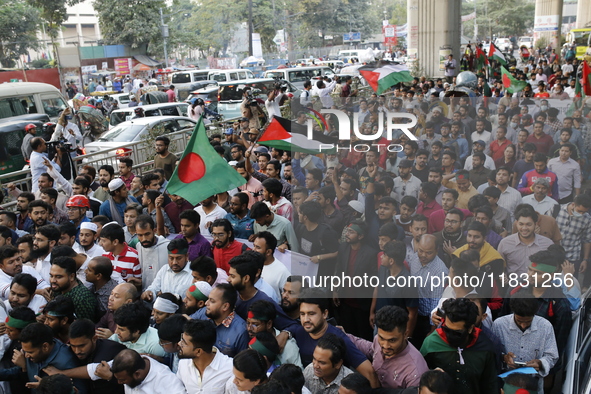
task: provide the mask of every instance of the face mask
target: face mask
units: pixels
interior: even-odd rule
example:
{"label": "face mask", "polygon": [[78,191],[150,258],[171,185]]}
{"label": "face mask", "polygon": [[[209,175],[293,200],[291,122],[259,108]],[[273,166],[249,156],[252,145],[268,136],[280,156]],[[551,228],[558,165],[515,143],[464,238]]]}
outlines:
{"label": "face mask", "polygon": [[548,108],[548,106],[543,105],[540,107],[541,111],[546,111]]}
{"label": "face mask", "polygon": [[445,326],[441,326],[446,335],[447,341],[451,347],[457,348],[461,348],[466,345],[469,334],[467,330],[459,330],[461,331],[452,330]]}
{"label": "face mask", "polygon": [[519,125],[515,122],[511,122],[510,125],[512,128],[515,128]]}
{"label": "face mask", "polygon": [[578,212],[577,211],[573,209],[572,212],[573,217],[582,217],[583,215],[582,213]]}

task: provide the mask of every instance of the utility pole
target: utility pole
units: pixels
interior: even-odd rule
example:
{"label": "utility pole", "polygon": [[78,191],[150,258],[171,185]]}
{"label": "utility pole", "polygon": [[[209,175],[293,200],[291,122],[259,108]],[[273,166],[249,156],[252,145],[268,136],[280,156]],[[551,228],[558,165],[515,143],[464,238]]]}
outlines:
{"label": "utility pole", "polygon": [[252,10],[252,0],[248,0],[248,34],[249,52],[249,56],[253,56],[253,48],[252,39],[253,31]]}
{"label": "utility pole", "polygon": [[[477,42],[478,38],[478,29],[477,18],[475,17],[474,22],[474,42]],[[474,12],[476,17],[476,0],[473,0],[474,8]]]}
{"label": "utility pole", "polygon": [[163,38],[163,42],[165,61],[165,65],[167,69],[169,66],[169,62],[167,50],[167,39],[169,35],[168,29],[168,25],[164,25],[164,17],[162,8],[159,9],[160,14],[161,24],[161,29]]}

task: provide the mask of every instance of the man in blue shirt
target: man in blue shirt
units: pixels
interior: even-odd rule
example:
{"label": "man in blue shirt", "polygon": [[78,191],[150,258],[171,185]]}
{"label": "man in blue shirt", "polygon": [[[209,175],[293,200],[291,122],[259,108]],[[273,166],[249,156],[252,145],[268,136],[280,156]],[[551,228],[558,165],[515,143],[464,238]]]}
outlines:
{"label": "man in blue shirt", "polygon": [[129,196],[129,192],[124,182],[121,178],[117,178],[110,181],[108,185],[110,196],[100,205],[99,214],[102,215],[107,216],[110,220],[115,221],[122,226],[126,225],[123,221],[125,209],[131,202],[138,203],[134,196]]}
{"label": "man in blue shirt", "polygon": [[237,299],[237,293],[235,288],[229,283],[222,283],[212,289],[206,302],[205,307],[200,309],[189,317],[193,319],[203,320],[208,319],[215,323],[217,336],[215,345],[223,354],[232,357],[248,347],[249,337],[245,320],[236,314],[234,309]]}
{"label": "man in blue shirt", "polygon": [[229,220],[234,230],[234,235],[236,238],[247,239],[254,234],[254,220],[250,217],[248,208],[249,198],[247,194],[242,192],[240,192],[231,197],[230,204],[230,212],[225,217],[225,219]]}

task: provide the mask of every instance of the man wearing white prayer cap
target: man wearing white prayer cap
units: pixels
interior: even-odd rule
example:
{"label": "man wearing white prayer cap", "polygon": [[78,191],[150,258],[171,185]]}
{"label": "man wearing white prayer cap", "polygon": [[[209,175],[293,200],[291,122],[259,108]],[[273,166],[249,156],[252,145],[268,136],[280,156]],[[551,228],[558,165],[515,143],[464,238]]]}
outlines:
{"label": "man wearing white prayer cap", "polygon": [[80,226],[79,243],[84,250],[84,252],[88,257],[93,258],[98,256],[102,256],[105,252],[103,248],[96,243],[97,237],[97,232],[98,228],[97,224],[90,222],[82,222]]}

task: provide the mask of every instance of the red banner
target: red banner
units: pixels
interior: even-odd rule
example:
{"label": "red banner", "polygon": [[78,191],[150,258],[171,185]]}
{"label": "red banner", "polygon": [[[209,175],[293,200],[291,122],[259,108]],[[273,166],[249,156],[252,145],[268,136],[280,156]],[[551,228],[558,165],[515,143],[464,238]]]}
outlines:
{"label": "red banner", "polygon": [[385,25],[387,26],[383,26],[383,28],[384,44],[389,45],[397,45],[397,26],[395,25]]}
{"label": "red banner", "polygon": [[126,75],[130,75],[132,66],[131,65],[131,58],[117,58],[115,59],[114,60],[114,70],[116,71],[117,75],[121,77]]}

